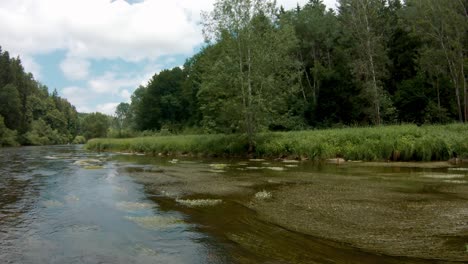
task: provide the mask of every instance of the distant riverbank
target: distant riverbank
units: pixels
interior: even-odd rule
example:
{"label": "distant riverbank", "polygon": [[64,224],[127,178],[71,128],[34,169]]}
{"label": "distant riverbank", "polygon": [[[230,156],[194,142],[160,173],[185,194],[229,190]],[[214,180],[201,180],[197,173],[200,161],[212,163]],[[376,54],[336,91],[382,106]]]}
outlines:
{"label": "distant riverbank", "polygon": [[136,152],[152,155],[160,155],[179,156],[183,155],[204,156],[237,157],[248,156],[274,158],[286,157],[299,159],[320,160],[339,158],[346,160],[381,161],[435,161],[448,160],[454,158],[468,158],[468,126],[461,124],[452,124],[448,125],[433,125],[423,126],[409,125],[335,129],[264,133],[257,135],[255,152],[247,153],[248,146],[246,137],[242,135],[181,135],[117,139],[94,139],[87,142],[86,149],[100,151]]}

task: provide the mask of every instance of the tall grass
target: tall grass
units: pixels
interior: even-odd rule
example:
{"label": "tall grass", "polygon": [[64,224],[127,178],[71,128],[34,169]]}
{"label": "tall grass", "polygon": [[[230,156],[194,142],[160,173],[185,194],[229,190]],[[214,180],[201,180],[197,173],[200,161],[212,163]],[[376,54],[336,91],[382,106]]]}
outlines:
{"label": "tall grass", "polygon": [[[457,124],[449,125],[435,125],[419,127],[415,125],[387,126],[359,128],[350,128],[270,133],[259,134],[256,139],[256,149],[254,155],[261,157],[302,157],[314,160],[320,160],[339,157],[349,160],[365,160],[369,161],[382,160],[424,161],[447,160],[454,157],[468,158],[468,125]],[[100,151],[122,151],[141,152],[151,154],[192,154],[218,156],[247,156],[247,138],[241,135],[180,135],[178,136],[170,136],[148,137],[125,139],[98,139],[90,140],[86,145],[88,149]]]}

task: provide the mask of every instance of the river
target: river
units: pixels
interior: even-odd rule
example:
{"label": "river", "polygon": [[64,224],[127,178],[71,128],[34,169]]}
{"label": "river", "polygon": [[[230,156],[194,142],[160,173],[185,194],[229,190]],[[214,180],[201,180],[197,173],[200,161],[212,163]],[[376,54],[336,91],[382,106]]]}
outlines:
{"label": "river", "polygon": [[468,174],[466,166],[451,166],[445,163],[388,165],[359,163],[343,165],[290,161],[246,160],[228,160],[187,157],[172,158],[143,156],[126,153],[117,154],[87,152],[80,146],[55,146],[51,147],[29,147],[0,149],[0,263],[460,263],[468,260]]}

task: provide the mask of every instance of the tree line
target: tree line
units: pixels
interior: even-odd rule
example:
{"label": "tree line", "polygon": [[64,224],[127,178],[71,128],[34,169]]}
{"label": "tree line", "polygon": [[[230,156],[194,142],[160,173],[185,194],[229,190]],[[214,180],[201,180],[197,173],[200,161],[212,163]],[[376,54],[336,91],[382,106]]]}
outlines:
{"label": "tree line", "polygon": [[429,123],[466,122],[468,117],[468,96],[466,84],[467,69],[468,21],[466,0],[408,0],[403,3],[398,0],[338,0],[338,10],[327,9],[321,0],[313,0],[292,10],[276,7],[274,0],[217,0],[212,12],[203,14],[203,31],[207,44],[181,67],[164,70],[154,75],[147,85],[138,87],[131,97],[131,104],[121,103],[116,112],[118,129],[182,131],[191,127],[209,133],[245,133],[253,146],[255,133],[261,131],[293,130],[344,125],[376,125],[394,123]]}
{"label": "tree line", "polygon": [[108,116],[99,113],[85,114],[79,114],[74,107],[66,99],[59,97],[56,90],[49,92],[48,87],[35,80],[33,74],[25,72],[19,57],[10,57],[9,51],[3,51],[0,46],[0,146],[35,145],[45,145],[75,143],[85,143],[86,139],[106,136],[110,122]]}

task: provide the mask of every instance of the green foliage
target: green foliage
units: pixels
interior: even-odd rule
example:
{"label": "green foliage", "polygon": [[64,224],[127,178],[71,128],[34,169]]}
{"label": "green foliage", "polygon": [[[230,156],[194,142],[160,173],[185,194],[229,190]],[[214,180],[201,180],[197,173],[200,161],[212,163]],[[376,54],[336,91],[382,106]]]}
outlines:
{"label": "green foliage", "polygon": [[83,136],[77,135],[79,136],[76,136],[72,142],[72,144],[85,144],[86,142],[86,138]]}
{"label": "green foliage", "polygon": [[[414,125],[373,127],[363,128],[351,128],[305,131],[265,133],[258,134],[256,138],[257,147],[255,154],[260,157],[300,157],[318,161],[326,159],[340,157],[348,160],[385,161],[389,160],[400,161],[426,161],[447,160],[453,157],[468,158],[468,125],[456,124],[439,126],[425,126],[419,127]],[[154,155],[163,154],[185,154],[219,156],[244,156],[248,147],[248,138],[244,135],[229,135],[215,134],[209,135],[155,136],[127,139],[97,139],[88,141],[86,147],[91,150],[106,151],[121,151],[140,152]]]}
{"label": "green foliage", "polygon": [[97,112],[95,113],[87,114],[84,118],[81,125],[82,132],[85,137],[85,138],[89,139],[96,138],[102,138],[107,136],[107,133],[110,126],[109,117],[103,114]]}
{"label": "green foliage", "polygon": [[0,115],[0,147],[7,146],[17,146],[18,144],[16,140],[16,135],[17,137],[16,131],[8,129],[5,125],[3,116]]}
{"label": "green foliage", "polygon": [[[245,133],[249,139],[250,151],[255,145],[254,138],[255,134],[271,126],[292,126],[286,122],[281,122],[291,115],[291,106],[287,102],[287,97],[299,95],[298,83],[299,65],[295,59],[294,52],[297,47],[297,40],[292,26],[288,23],[278,23],[275,17],[275,1],[245,0],[230,1],[224,0],[219,0],[215,3],[213,12],[204,16],[204,31],[206,39],[214,45],[207,56],[205,66],[209,74],[203,76],[198,98],[202,105],[201,110],[203,117],[202,125],[210,130],[239,133]],[[293,118],[288,121],[297,120]]]}
{"label": "green foliage", "polygon": [[60,134],[56,129],[54,129],[42,119],[40,119],[32,122],[31,126],[31,130],[27,132],[24,136],[25,140],[25,144],[30,145],[46,145],[65,144],[69,142],[67,135]]}
{"label": "green foliage", "polygon": [[42,145],[45,144],[61,144],[70,142],[76,134],[78,129],[78,119],[76,109],[66,100],[59,97],[56,91],[50,95],[46,86],[44,86],[36,81],[31,74],[25,72],[19,58],[10,58],[8,52],[3,52],[0,47],[0,115],[3,116],[2,123],[7,129],[3,135],[0,135],[0,141],[10,143],[2,143],[1,145],[15,145],[17,140],[22,144]]}

